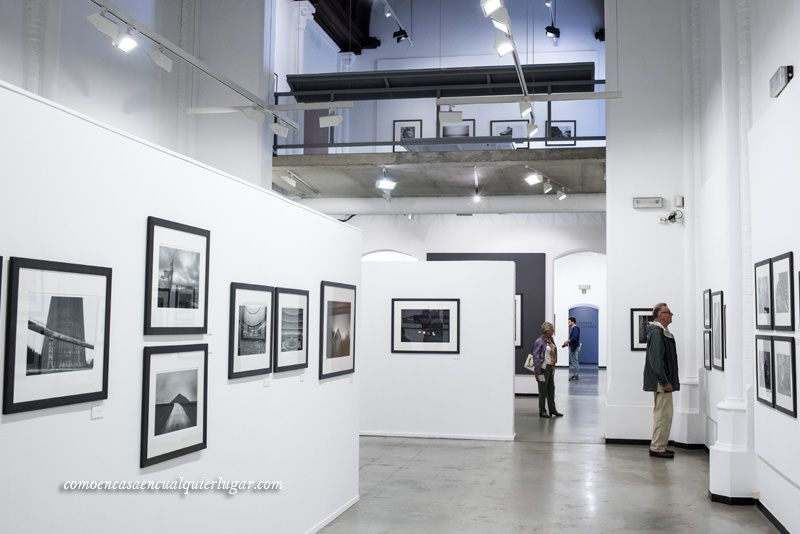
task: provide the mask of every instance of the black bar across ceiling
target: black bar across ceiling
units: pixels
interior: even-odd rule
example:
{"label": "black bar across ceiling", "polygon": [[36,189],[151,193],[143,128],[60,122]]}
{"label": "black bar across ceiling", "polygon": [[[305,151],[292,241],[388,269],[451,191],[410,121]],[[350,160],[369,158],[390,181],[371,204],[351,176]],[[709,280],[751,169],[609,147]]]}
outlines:
{"label": "black bar across ceiling", "polygon": [[[424,145],[456,145],[479,144],[509,144],[513,142],[528,142],[563,141],[563,139],[555,139],[543,137],[506,139],[500,140],[496,137],[471,137],[467,138],[447,138],[413,139],[405,140],[401,142],[385,141],[325,143],[276,145],[275,150],[290,149],[319,148],[337,148],[399,146]],[[569,141],[606,141],[606,136],[578,136],[569,138]]]}

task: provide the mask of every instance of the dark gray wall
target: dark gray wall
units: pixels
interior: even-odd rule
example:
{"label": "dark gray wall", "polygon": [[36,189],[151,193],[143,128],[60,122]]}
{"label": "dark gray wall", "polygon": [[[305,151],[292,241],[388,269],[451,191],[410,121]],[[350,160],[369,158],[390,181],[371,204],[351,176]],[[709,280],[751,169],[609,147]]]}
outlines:
{"label": "dark gray wall", "polygon": [[515,349],[515,370],[517,374],[530,375],[529,371],[525,370],[523,366],[525,359],[539,333],[539,329],[545,318],[545,280],[546,258],[544,253],[427,253],[427,261],[513,261],[516,265],[516,293],[522,294],[522,347]]}

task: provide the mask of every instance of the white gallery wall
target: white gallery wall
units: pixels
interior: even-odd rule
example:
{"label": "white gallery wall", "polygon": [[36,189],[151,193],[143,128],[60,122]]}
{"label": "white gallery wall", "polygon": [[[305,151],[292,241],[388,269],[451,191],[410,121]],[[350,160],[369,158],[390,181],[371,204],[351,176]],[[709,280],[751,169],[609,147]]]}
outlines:
{"label": "white gallery wall", "polygon": [[[365,262],[362,267],[361,306],[360,317],[369,317],[369,326],[361,328],[358,339],[359,347],[358,365],[360,400],[360,429],[362,434],[398,436],[514,440],[514,316],[515,266],[513,262],[471,262]],[[439,298],[460,298],[460,354],[391,353],[392,298],[434,299]]]}
{"label": "white gallery wall", "polygon": [[[358,374],[318,381],[319,289],[321,280],[360,284],[361,232],[242,181],[122,133],[4,84],[0,89],[0,111],[7,125],[0,132],[4,152],[0,209],[0,255],[42,259],[113,268],[108,400],[0,416],[0,471],[5,482],[0,490],[4,532],[144,532],[154,527],[162,531],[310,532],[358,500]],[[208,449],[142,469],[139,464],[143,347],[187,343],[209,343],[208,386]],[[152,215],[210,230],[209,330],[207,335],[142,336],[147,216]],[[232,281],[310,290],[307,370],[235,380],[227,380],[229,289]],[[215,491],[185,495],[170,493],[65,493],[59,489],[66,480],[174,480],[178,479],[283,480],[285,489],[268,494],[241,493],[233,497]],[[8,278],[3,275],[0,318],[7,318]],[[102,407],[102,418],[90,419],[91,408]]]}

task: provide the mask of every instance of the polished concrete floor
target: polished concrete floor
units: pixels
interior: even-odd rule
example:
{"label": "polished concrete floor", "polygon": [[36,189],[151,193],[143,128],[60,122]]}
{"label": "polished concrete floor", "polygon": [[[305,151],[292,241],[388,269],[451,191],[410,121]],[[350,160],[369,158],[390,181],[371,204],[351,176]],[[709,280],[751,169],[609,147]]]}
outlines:
{"label": "polished concrete floor", "polygon": [[707,496],[708,453],[677,449],[674,461],[649,458],[646,447],[602,444],[599,417],[602,398],[598,393],[604,390],[604,372],[582,372],[582,381],[569,383],[560,369],[557,373],[556,404],[566,417],[555,419],[539,419],[537,397],[517,397],[516,442],[507,442],[363,437],[361,443],[360,501],[322,531],[326,533],[410,533],[647,532],[777,532],[753,506],[735,507],[710,502]]}

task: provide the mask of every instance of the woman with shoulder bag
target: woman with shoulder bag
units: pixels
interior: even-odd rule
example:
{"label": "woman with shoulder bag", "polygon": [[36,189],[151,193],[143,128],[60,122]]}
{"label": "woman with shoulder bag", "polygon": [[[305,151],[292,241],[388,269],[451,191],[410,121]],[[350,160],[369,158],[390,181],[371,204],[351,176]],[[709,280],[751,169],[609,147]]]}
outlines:
{"label": "woman with shoulder bag", "polygon": [[[533,358],[534,374],[538,385],[539,401],[539,415],[544,418],[564,416],[558,412],[555,406],[554,395],[554,372],[557,361],[557,348],[553,340],[554,328],[550,322],[544,322],[540,328],[541,335],[535,340],[532,352]],[[546,403],[549,413],[545,409]]]}

